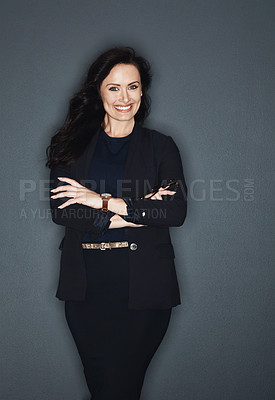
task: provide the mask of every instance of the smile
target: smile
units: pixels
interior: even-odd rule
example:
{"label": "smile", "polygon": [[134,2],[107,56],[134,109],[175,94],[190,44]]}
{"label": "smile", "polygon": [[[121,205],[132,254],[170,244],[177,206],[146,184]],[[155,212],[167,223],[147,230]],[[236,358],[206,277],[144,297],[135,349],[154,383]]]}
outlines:
{"label": "smile", "polygon": [[121,111],[129,111],[132,107],[132,105],[128,105],[130,106],[114,106],[116,110]]}

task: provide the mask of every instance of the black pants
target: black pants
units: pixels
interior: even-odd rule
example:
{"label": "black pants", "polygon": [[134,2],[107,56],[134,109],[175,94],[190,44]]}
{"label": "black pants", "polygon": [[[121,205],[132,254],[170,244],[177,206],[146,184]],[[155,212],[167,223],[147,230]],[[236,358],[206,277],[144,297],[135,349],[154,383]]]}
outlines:
{"label": "black pants", "polygon": [[135,310],[127,308],[128,300],[128,248],[104,250],[83,250],[87,269],[88,287],[86,300],[78,302],[72,301],[65,301],[65,312],[67,321],[82,361],[87,384],[93,400],[139,400],[145,375],[148,366],[163,338],[168,327],[172,309],[154,310]]}

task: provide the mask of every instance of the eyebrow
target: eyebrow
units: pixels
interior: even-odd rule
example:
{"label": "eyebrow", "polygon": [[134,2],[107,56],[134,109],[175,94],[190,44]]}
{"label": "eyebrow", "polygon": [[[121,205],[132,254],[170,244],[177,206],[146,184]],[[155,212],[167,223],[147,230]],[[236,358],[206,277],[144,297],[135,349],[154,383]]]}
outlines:
{"label": "eyebrow", "polygon": [[[129,82],[128,86],[134,84],[135,83],[139,83],[140,85],[140,82],[138,81],[134,81],[130,83]],[[114,83],[110,83],[105,86],[107,86],[111,85],[120,86],[119,84]]]}

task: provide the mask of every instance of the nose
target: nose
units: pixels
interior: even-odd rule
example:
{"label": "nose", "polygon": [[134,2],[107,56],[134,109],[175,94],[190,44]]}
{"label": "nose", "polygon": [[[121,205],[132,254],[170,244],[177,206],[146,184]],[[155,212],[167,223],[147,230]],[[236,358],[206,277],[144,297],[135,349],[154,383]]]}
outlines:
{"label": "nose", "polygon": [[125,102],[123,103],[128,103],[130,98],[128,89],[126,88],[122,88],[121,90],[121,94],[120,101]]}

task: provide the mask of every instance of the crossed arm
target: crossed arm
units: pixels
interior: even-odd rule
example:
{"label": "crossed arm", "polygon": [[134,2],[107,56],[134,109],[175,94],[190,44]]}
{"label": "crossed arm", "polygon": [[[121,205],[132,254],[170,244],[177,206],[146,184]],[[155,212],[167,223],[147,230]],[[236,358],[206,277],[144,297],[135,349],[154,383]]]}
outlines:
{"label": "crossed arm", "polygon": [[[51,199],[64,199],[64,197],[69,198],[68,200],[58,206],[60,210],[74,204],[79,204],[100,210],[102,206],[102,201],[100,194],[85,187],[73,179],[65,177],[56,177],[62,182],[66,183],[66,185],[58,186],[50,190],[52,192]],[[109,229],[119,228],[128,226],[129,227],[142,227],[146,225],[142,224],[138,224],[127,221],[120,215],[128,215],[126,202],[121,198],[111,198],[108,203],[108,209],[114,214],[110,219]],[[151,197],[149,192],[145,197],[154,200],[162,200],[162,196],[167,195],[174,195],[176,191],[167,190],[161,187],[156,194]]]}
{"label": "crossed arm", "polygon": [[[163,154],[158,165],[158,176],[159,188],[153,197],[150,193],[141,198],[113,198],[109,200],[109,211],[106,213],[101,210],[102,204],[102,200],[100,194],[83,186],[72,177],[70,166],[59,165],[51,170],[51,208],[53,221],[58,224],[77,229],[84,232],[89,232],[99,235],[106,229],[110,229],[124,227],[141,227],[149,225],[162,227],[177,226],[182,225],[185,219],[187,210],[187,190],[183,174],[181,159],[179,151],[176,145],[171,137],[167,137],[164,147]],[[179,182],[179,186],[176,192],[167,189],[168,186],[161,188],[161,183],[170,179],[174,179]]]}

